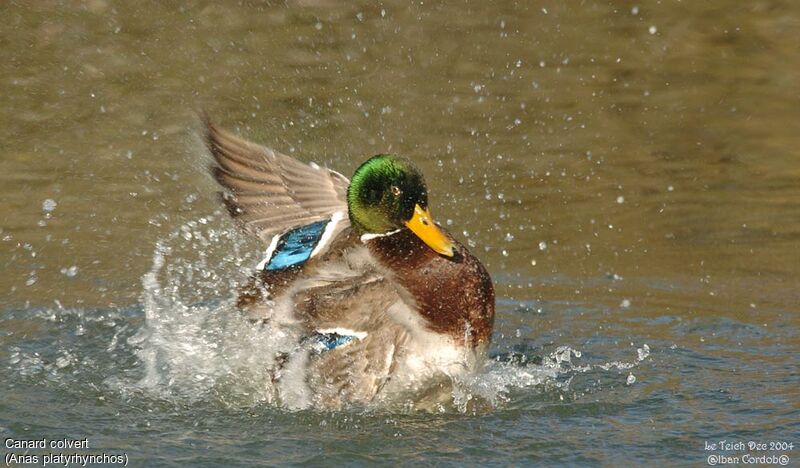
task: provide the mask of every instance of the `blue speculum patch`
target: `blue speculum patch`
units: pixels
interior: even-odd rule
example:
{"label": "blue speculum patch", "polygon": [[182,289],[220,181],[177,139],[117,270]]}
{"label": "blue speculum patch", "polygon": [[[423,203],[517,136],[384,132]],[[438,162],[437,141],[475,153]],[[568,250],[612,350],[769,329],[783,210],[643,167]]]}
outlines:
{"label": "blue speculum patch", "polygon": [[312,252],[319,242],[330,220],[324,220],[293,229],[283,234],[279,240],[275,250],[265,267],[267,271],[281,270],[295,265],[302,264],[310,258]]}
{"label": "blue speculum patch", "polygon": [[309,338],[311,344],[311,348],[318,353],[321,353],[325,351],[330,351],[348,343],[356,338],[355,336],[343,335],[336,333],[322,333],[318,332]]}

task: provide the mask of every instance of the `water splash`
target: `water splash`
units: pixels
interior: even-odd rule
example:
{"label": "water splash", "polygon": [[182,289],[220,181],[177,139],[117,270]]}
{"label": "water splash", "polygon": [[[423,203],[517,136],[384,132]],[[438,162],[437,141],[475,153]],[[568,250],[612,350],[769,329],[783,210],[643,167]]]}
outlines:
{"label": "water splash", "polygon": [[[142,278],[145,323],[126,343],[133,347],[142,367],[142,377],[128,387],[162,398],[193,401],[212,399],[233,405],[269,404],[286,405],[280,400],[273,373],[279,351],[293,348],[290,337],[265,325],[251,323],[235,309],[232,294],[238,283],[223,275],[232,275],[240,279],[248,274],[257,258],[238,260],[237,267],[232,270],[207,273],[209,263],[202,253],[200,260],[188,261],[193,255],[175,253],[185,242],[200,243],[207,255],[216,250],[230,249],[233,242],[243,251],[235,235],[211,235],[214,229],[203,223],[191,222],[182,226],[154,248],[152,269]],[[478,407],[498,408],[512,403],[519,393],[567,393],[574,375],[596,371],[618,372],[631,369],[648,356],[649,349],[646,345],[638,350],[638,359],[631,362],[616,361],[589,365],[581,363],[582,352],[565,345],[534,359],[519,357],[490,359],[479,372],[454,380],[448,387],[450,403],[436,406],[435,410],[468,412]],[[404,409],[419,409],[414,404],[406,402]]]}
{"label": "water splash", "polygon": [[[123,391],[137,390],[166,399],[191,402],[211,399],[238,406],[273,401],[274,392],[269,371],[275,364],[275,351],[280,344],[280,336],[264,326],[251,323],[235,309],[231,292],[237,290],[244,260],[229,262],[234,268],[220,268],[207,260],[218,247],[231,248],[237,238],[229,233],[221,233],[212,228],[202,229],[204,223],[190,222],[181,227],[165,240],[158,242],[154,251],[152,269],[142,277],[143,292],[142,297],[145,319],[144,325],[126,341],[140,361],[143,375],[133,383],[112,379],[108,382]],[[192,249],[193,255],[176,255],[176,247],[192,242],[203,250]],[[188,260],[198,255],[200,259]]]}
{"label": "water splash", "polygon": [[569,377],[574,370],[578,368],[573,365],[572,358],[581,358],[581,352],[566,346],[562,346],[543,358],[540,363],[525,362],[525,358],[516,357],[505,360],[490,360],[482,371],[471,376],[455,387],[453,396],[455,405],[462,412],[467,411],[469,403],[476,398],[484,399],[493,407],[499,407],[510,402],[512,393],[520,390],[536,388],[544,392],[568,388],[570,381]]}
{"label": "water splash", "polygon": [[[235,408],[248,408],[260,405],[287,406],[280,400],[273,373],[279,352],[293,347],[293,338],[265,325],[251,323],[234,306],[234,294],[258,260],[258,246],[249,246],[234,230],[217,228],[207,217],[184,224],[157,243],[154,249],[151,268],[142,278],[141,306],[129,309],[96,311],[59,307],[11,316],[8,320],[44,321],[49,334],[42,335],[40,341],[11,347],[5,362],[19,376],[55,382],[60,386],[101,392],[99,399],[107,398],[108,390],[130,401],[160,401],[177,404],[209,404]],[[491,359],[475,374],[457,378],[444,387],[446,404],[439,398],[433,407],[413,402],[386,403],[369,411],[414,411],[421,410],[468,412],[501,408],[535,395],[560,398],[586,389],[572,387],[575,377],[582,374],[596,382],[597,372],[622,383],[633,368],[649,357],[650,348],[645,345],[637,349],[635,360],[585,363],[581,350],[562,345],[552,350],[532,349]]]}

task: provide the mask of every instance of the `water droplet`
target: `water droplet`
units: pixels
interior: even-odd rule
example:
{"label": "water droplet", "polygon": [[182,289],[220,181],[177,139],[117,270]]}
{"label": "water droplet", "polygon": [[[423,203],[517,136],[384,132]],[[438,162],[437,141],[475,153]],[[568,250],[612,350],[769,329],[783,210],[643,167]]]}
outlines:
{"label": "water droplet", "polygon": [[629,308],[631,304],[631,301],[628,299],[623,299],[623,300],[620,305],[620,307],[625,308]]}
{"label": "water droplet", "polygon": [[644,344],[642,347],[637,349],[638,360],[641,361],[648,357],[650,353],[650,349],[648,345]]}
{"label": "water droplet", "polygon": [[47,198],[49,199],[44,200],[42,204],[42,210],[46,212],[52,212],[57,207],[57,203],[55,200],[51,199]]}
{"label": "water droplet", "polygon": [[61,268],[60,271],[63,274],[68,277],[74,277],[77,275],[78,271],[78,267],[74,265],[67,268]]}
{"label": "water droplet", "polygon": [[656,26],[652,25],[653,26],[650,26],[648,30],[651,35],[652,35],[656,34],[657,30]]}
{"label": "water droplet", "polygon": [[547,243],[544,241],[540,241],[538,245],[540,251],[542,251],[546,250],[547,246]]}
{"label": "water droplet", "polygon": [[636,382],[636,377],[631,373],[629,373],[626,382],[627,385],[631,385]]}

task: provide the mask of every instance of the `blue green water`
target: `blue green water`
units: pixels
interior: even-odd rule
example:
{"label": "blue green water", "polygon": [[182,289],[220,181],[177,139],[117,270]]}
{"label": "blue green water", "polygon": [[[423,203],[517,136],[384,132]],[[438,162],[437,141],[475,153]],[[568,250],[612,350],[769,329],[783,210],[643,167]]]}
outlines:
{"label": "blue green water", "polygon": [[[720,317],[683,317],[666,313],[647,318],[628,313],[622,319],[619,306],[610,307],[578,301],[516,301],[501,297],[498,302],[498,319],[490,363],[471,381],[461,383],[453,392],[453,402],[432,412],[403,407],[336,412],[283,410],[271,401],[269,373],[258,365],[271,348],[264,330],[239,317],[225,301],[215,297],[195,306],[180,301],[191,264],[176,259],[174,273],[159,276],[155,266],[144,282],[143,304],[109,309],[59,307],[11,309],[4,312],[0,374],[4,397],[0,406],[2,437],[18,439],[49,438],[88,439],[89,449],[77,453],[126,454],[134,465],[248,466],[255,464],[516,464],[547,464],[650,463],[656,460],[678,464],[704,464],[706,441],[730,440],[791,441],[799,433],[796,358],[785,350],[795,337],[792,327],[755,325]],[[156,256],[167,271],[171,256]]]}

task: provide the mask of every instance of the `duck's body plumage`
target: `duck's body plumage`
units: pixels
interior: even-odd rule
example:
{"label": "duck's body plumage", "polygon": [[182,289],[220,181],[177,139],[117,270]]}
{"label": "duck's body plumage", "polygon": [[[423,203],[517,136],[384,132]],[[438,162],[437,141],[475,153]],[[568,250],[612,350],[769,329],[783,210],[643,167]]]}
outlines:
{"label": "duck's body plumage", "polygon": [[416,400],[427,389],[476,369],[490,341],[494,315],[494,293],[491,279],[482,264],[461,244],[446,235],[452,245],[452,256],[439,255],[408,228],[375,235],[363,235],[352,226],[347,199],[348,179],[335,171],[303,163],[237,137],[207,122],[207,144],[216,162],[213,169],[216,178],[226,189],[222,197],[232,216],[267,245],[267,256],[247,287],[240,292],[238,304],[252,319],[264,322],[287,338],[273,375],[280,402],[290,407],[336,408],[349,404],[369,405],[392,400]]}

